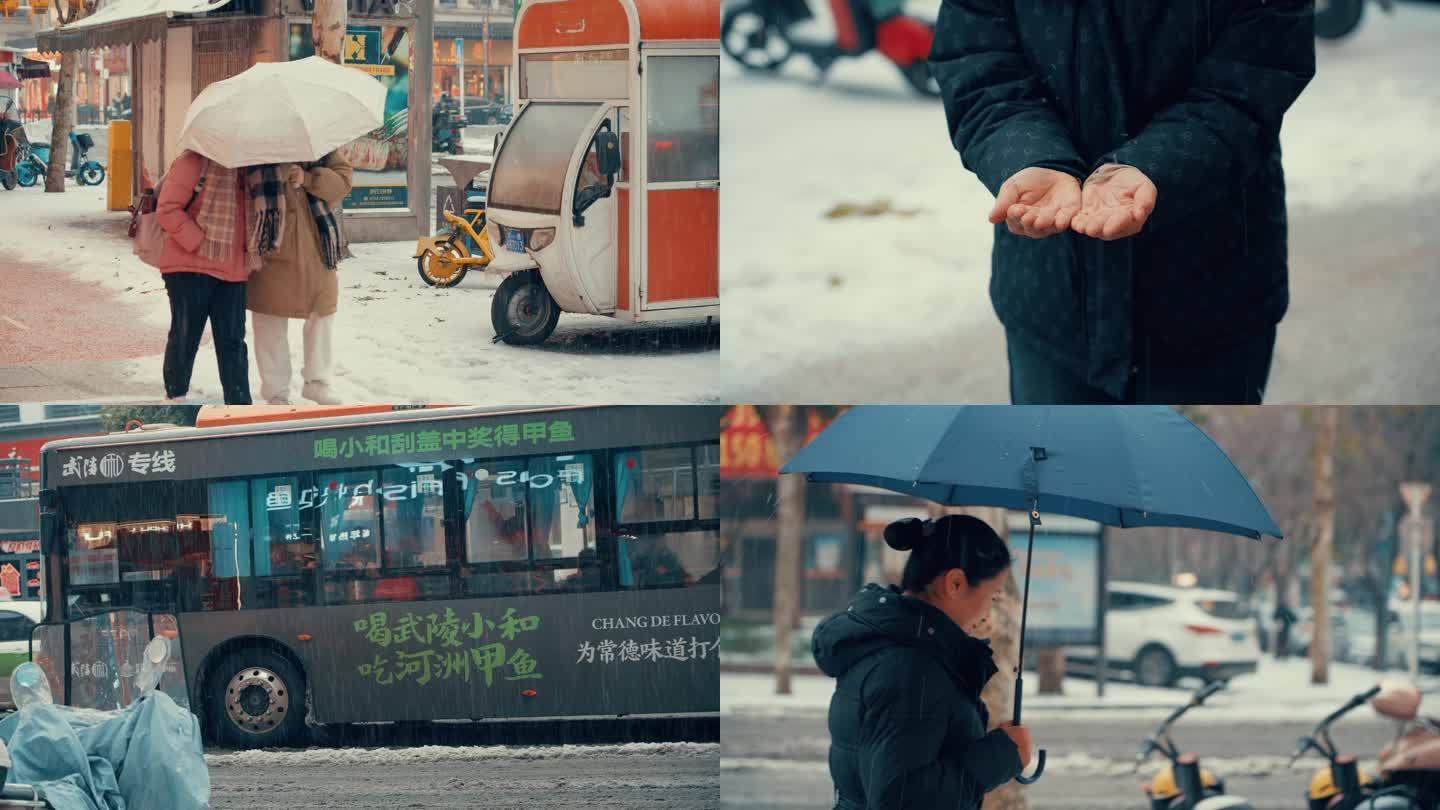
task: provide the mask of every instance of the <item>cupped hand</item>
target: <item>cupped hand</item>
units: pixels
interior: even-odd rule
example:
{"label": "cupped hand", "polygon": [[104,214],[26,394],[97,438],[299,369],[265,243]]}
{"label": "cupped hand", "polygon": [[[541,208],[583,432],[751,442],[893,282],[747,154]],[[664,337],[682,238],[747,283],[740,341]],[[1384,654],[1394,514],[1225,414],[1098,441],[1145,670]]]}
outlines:
{"label": "cupped hand", "polygon": [[1083,202],[1081,209],[1070,225],[1077,233],[1108,241],[1134,236],[1140,232],[1155,207],[1157,196],[1157,187],[1143,172],[1132,166],[1117,164],[1104,164],[1085,181],[1082,192]]}
{"label": "cupped hand", "polygon": [[1002,185],[988,220],[993,224],[1006,223],[1010,233],[1036,239],[1052,236],[1062,232],[1071,226],[1072,219],[1082,207],[1082,190],[1078,181],[1072,176],[1063,172],[1031,166],[1016,173]]}
{"label": "cupped hand", "polygon": [[1017,725],[1010,722],[1000,724],[999,728],[1010,737],[1011,741],[1015,744],[1021,760],[1023,770],[1028,768],[1031,762],[1032,754],[1032,739],[1028,728],[1023,725]]}

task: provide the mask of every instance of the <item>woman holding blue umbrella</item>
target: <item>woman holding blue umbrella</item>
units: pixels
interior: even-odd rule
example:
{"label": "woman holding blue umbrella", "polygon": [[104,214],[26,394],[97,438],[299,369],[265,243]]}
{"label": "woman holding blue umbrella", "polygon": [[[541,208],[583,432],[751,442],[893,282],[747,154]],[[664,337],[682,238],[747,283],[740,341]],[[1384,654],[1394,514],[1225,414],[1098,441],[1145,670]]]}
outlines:
{"label": "woman holding blue umbrella", "polygon": [[989,642],[971,634],[986,630],[992,603],[1003,591],[1012,564],[1009,547],[988,524],[971,516],[949,515],[934,521],[903,520],[888,525],[884,539],[893,549],[911,551],[899,586],[866,585],[846,609],[818,625],[811,643],[819,669],[838,680],[829,710],[830,768],[836,791],[836,810],[923,808],[978,808],[988,792],[1017,777],[1030,762],[1031,742],[1027,728],[1007,723],[988,733],[988,713],[979,695],[996,670]]}

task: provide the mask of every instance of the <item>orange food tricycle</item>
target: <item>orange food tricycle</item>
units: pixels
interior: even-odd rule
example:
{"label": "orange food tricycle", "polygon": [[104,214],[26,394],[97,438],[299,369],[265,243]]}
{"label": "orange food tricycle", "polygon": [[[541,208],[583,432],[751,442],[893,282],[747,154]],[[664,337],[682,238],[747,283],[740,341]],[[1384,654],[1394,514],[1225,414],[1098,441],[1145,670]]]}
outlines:
{"label": "orange food tricycle", "polygon": [[493,256],[483,269],[505,277],[491,302],[495,340],[520,345],[541,343],[552,334],[561,312],[603,315],[630,322],[718,317],[719,125],[719,0],[530,0],[521,7],[515,26],[517,116],[498,141],[486,197],[486,227]]}

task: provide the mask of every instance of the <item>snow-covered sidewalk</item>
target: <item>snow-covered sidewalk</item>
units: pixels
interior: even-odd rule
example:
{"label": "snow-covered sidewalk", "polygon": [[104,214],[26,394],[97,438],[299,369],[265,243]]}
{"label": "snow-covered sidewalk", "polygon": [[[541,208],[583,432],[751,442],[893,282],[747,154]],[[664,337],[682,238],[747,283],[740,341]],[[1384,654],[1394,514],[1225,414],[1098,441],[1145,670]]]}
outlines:
{"label": "snow-covered sidewalk", "polygon": [[[354,258],[340,265],[340,302],[334,342],[338,371],[332,387],[347,402],[460,402],[498,404],[716,401],[721,396],[718,329],[700,322],[663,325],[628,325],[603,317],[562,315],[556,334],[543,346],[524,348],[491,343],[490,303],[499,281],[474,272],[454,289],[428,288],[417,275],[412,242],[353,244]],[[0,242],[7,253],[0,261],[52,268],[58,274],[57,291],[69,283],[100,286],[118,300],[142,306],[144,323],[165,329],[170,318],[161,275],[135,258],[124,232],[129,214],[105,212],[105,188],[70,187],[62,194],[48,194],[34,188],[0,193]],[[160,354],[114,363],[114,379],[153,382],[153,399],[163,399]],[[213,350],[207,341],[198,354],[190,396],[207,401],[222,400]],[[28,323],[27,330],[64,330],[66,323]],[[259,398],[259,380],[251,358],[252,393]],[[292,348],[298,356],[299,325],[292,325]],[[127,329],[125,322],[107,324],[110,331]],[[0,291],[0,315],[8,311]]]}
{"label": "snow-covered sidewalk", "polygon": [[[1265,658],[1256,674],[1234,678],[1225,690],[1210,698],[1205,706],[1186,715],[1186,723],[1287,720],[1320,716],[1380,682],[1383,675],[1353,664],[1331,663],[1329,685],[1310,686],[1310,663],[1304,659],[1276,660]],[[1095,712],[1100,714],[1118,711],[1160,716],[1183,703],[1198,682],[1186,682],[1177,689],[1146,687],[1123,681],[1107,681],[1104,698],[1097,696],[1095,682],[1071,677],[1064,680],[1062,695],[1037,695],[1038,677],[1031,673],[1025,680],[1026,699],[1024,705],[1027,718],[1055,713]],[[768,674],[725,673],[721,681],[722,714],[754,714],[825,713],[835,684],[831,678],[815,675],[796,675],[792,681],[792,696],[774,695],[774,677]],[[1422,679],[1422,687],[1434,686],[1432,679]],[[1385,673],[1384,678],[1404,677],[1395,673]]]}

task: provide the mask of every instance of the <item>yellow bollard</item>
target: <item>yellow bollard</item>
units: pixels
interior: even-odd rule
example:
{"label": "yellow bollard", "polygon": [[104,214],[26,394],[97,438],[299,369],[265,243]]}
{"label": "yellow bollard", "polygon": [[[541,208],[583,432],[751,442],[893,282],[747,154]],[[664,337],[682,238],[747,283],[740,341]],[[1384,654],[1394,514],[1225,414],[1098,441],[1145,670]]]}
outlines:
{"label": "yellow bollard", "polygon": [[107,172],[107,208],[111,211],[126,211],[131,205],[133,196],[132,183],[132,122],[128,120],[116,120],[109,123],[109,134]]}

